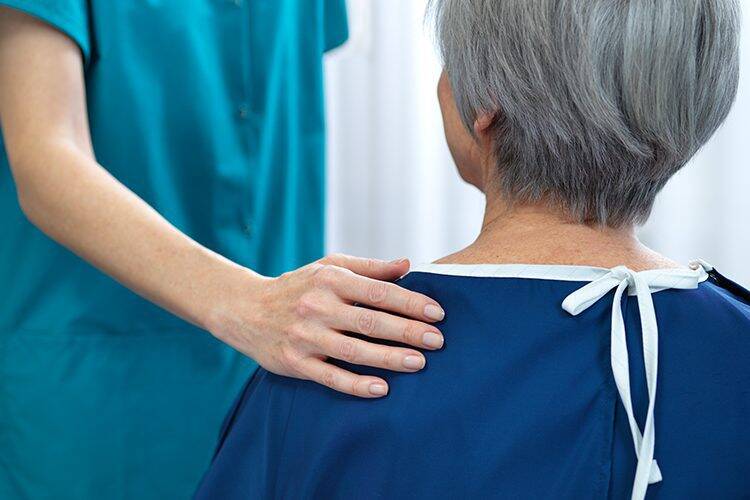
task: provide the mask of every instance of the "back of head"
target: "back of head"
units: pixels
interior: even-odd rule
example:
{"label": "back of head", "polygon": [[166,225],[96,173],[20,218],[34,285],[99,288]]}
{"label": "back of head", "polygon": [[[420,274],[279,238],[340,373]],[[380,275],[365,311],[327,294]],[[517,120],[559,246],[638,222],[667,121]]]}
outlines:
{"label": "back of head", "polygon": [[578,222],[616,227],[646,221],[656,196],[671,176],[684,165],[714,133],[731,109],[738,85],[740,12],[737,0],[432,0],[431,5],[440,49],[461,118],[469,129],[481,113],[495,116],[491,131],[501,190],[510,201],[529,202],[549,201]]}

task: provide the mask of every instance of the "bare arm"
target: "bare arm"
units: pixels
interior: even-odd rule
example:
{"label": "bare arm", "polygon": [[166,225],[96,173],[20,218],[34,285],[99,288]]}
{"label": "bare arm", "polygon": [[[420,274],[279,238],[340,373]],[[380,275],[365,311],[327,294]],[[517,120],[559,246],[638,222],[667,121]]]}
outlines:
{"label": "bare arm", "polygon": [[[416,371],[425,358],[415,349],[386,347],[344,336],[342,331],[353,331],[374,337],[401,340],[418,347],[426,347],[424,333],[440,334],[430,323],[442,315],[435,301],[379,280],[392,280],[407,271],[409,262],[389,263],[336,255],[276,279],[265,278],[218,255],[187,237],[108,173],[95,159],[88,127],[82,60],[78,47],[69,38],[43,23],[11,9],[0,8],[0,121],[20,204],[28,219],[49,236],[140,295],[204,329],[276,373],[314,380],[338,390],[366,397],[379,396],[388,385],[380,378],[355,375],[325,362],[328,357],[401,371]],[[414,318],[410,320],[354,306],[355,301]]]}

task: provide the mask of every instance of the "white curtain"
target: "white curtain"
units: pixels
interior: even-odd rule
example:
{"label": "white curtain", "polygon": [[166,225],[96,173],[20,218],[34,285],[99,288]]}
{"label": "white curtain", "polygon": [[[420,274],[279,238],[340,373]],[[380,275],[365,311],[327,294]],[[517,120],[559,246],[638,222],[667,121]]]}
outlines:
{"label": "white curtain", "polygon": [[[471,242],[478,232],[483,211],[483,196],[473,188],[462,183],[456,172],[445,144],[435,90],[440,68],[429,30],[423,19],[426,0],[349,0],[351,38],[348,44],[326,57],[328,140],[328,196],[327,239],[329,251],[384,258],[409,257],[415,262],[428,262],[459,249]],[[710,143],[670,183],[660,197],[651,220],[641,231],[644,242],[682,263],[699,256],[715,265],[718,269],[746,285],[750,284],[750,171],[748,164],[750,132],[750,34],[743,39],[743,70],[738,100],[730,117]],[[750,6],[745,5],[745,32],[750,31]]]}

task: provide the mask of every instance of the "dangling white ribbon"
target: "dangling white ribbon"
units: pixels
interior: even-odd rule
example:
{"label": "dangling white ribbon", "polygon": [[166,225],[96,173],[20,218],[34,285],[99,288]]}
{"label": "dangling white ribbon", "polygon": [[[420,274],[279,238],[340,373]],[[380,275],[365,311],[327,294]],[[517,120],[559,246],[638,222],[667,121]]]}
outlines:
{"label": "dangling white ribbon", "polygon": [[[573,315],[579,315],[615,288],[611,317],[611,366],[618,391],[627,415],[638,461],[631,498],[635,500],[644,500],[648,485],[662,480],[661,472],[654,457],[655,441],[654,411],[657,381],[658,359],[658,329],[654,306],[651,293],[666,289],[697,289],[698,283],[706,279],[706,272],[710,267],[701,261],[691,263],[691,269],[677,269],[636,272],[622,266],[611,269],[607,274],[572,293],[563,301],[562,308]],[[641,322],[643,351],[649,402],[643,435],[634,417],[631,395],[628,354],[625,327],[622,311],[622,297],[626,290],[637,296]]]}

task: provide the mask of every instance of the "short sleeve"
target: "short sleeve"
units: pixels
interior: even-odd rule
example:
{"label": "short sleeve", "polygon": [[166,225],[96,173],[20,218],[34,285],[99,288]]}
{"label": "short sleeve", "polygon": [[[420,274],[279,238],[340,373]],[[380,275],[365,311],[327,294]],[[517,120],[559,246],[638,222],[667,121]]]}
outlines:
{"label": "short sleeve", "polygon": [[0,0],[0,5],[16,9],[39,19],[60,31],[72,39],[80,48],[85,63],[89,62],[91,51],[91,39],[89,31],[89,17],[88,0]]}
{"label": "short sleeve", "polygon": [[343,44],[348,38],[348,25],[346,5],[346,0],[323,0],[323,19],[324,41],[324,51],[328,51],[336,48]]}

